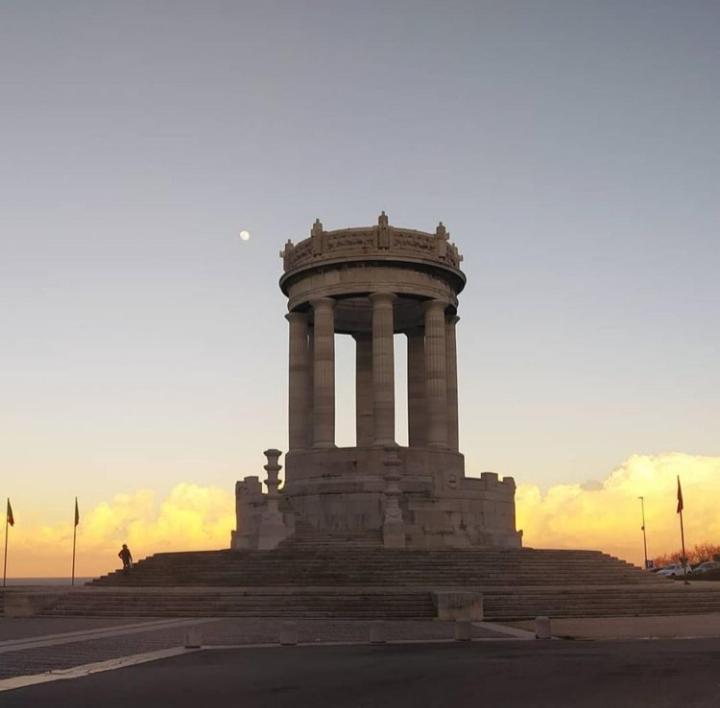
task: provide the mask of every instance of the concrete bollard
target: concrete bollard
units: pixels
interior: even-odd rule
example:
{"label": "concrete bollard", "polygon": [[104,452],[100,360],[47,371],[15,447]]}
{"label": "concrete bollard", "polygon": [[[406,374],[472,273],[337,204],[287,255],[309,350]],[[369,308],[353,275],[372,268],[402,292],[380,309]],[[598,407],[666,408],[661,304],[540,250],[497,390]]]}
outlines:
{"label": "concrete bollard", "polygon": [[279,643],[284,646],[292,646],[297,645],[298,641],[297,625],[293,622],[285,622],[282,626],[280,633]]}
{"label": "concrete bollard", "polygon": [[551,628],[551,621],[549,617],[543,616],[538,616],[535,620],[535,635],[536,639],[552,639]]}
{"label": "concrete bollard", "polygon": [[184,648],[189,649],[197,649],[202,647],[202,633],[199,626],[190,626],[185,633]]}
{"label": "concrete bollard", "polygon": [[467,621],[456,621],[454,627],[454,637],[456,641],[471,641],[472,637],[472,626],[471,622]]}
{"label": "concrete bollard", "polygon": [[375,621],[370,624],[369,637],[370,644],[382,644],[386,643],[386,634],[384,621]]}

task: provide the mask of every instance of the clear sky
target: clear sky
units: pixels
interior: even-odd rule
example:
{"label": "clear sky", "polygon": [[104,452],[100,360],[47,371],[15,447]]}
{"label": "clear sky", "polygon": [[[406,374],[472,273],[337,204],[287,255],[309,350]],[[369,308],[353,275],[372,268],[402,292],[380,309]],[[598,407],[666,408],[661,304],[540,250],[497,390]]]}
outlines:
{"label": "clear sky", "polygon": [[[430,230],[442,219],[463,253],[469,284],[460,301],[459,350],[461,442],[470,475],[491,469],[542,489],[603,479],[633,455],[719,456],[720,387],[720,4],[710,1],[627,0],[312,2],[26,0],[0,3],[0,494],[12,496],[18,517],[49,525],[71,516],[76,493],[88,510],[118,494],[150,489],[163,498],[180,483],[231,490],[236,478],[261,472],[263,448],[286,448],[287,327],[278,253],[287,238],[303,239],[317,216],[327,228],[372,224],[384,208],[393,224]],[[339,443],[352,444],[352,352],[348,342],[338,341]]]}

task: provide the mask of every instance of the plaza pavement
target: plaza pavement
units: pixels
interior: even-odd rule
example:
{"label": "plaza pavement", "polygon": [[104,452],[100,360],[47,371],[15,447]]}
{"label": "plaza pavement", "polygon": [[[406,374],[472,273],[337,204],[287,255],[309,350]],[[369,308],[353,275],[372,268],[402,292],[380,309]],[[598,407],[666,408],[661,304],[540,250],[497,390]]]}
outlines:
{"label": "plaza pavement", "polygon": [[[556,619],[552,621],[552,630],[554,637],[587,640],[650,639],[673,639],[720,638],[720,614],[664,616],[599,618],[570,618]],[[510,624],[529,631],[533,630],[534,622],[522,621]]]}
{"label": "plaza pavement", "polygon": [[[532,623],[518,623],[513,627],[484,623],[472,623],[473,642],[454,642],[455,623],[428,620],[384,622],[381,627],[390,643],[370,646],[368,621],[309,620],[292,622],[300,646],[282,648],[277,642],[288,620],[267,618],[179,619],[0,618],[0,706],[128,706],[189,706],[204,705],[283,706],[425,706],[468,705],[542,707],[583,706],[717,708],[720,704],[720,614],[700,616],[553,620],[553,635],[603,641],[538,641],[533,639]],[[190,627],[201,631],[203,650],[186,650],[183,644]],[[703,637],[698,639],[641,641],[641,637]],[[626,641],[608,641],[622,635]]]}
{"label": "plaza pavement", "polygon": [[485,706],[491,708],[716,708],[720,703],[720,639],[686,640],[607,642],[535,641],[500,641],[292,647],[206,650],[68,681],[61,681],[0,693],[2,708],[54,708],[58,706],[118,708],[129,706],[136,708],[219,706],[268,707],[396,708]]}
{"label": "plaza pavement", "polygon": [[[62,671],[87,664],[173,648],[183,647],[186,634],[191,627],[199,627],[204,646],[278,645],[281,631],[289,625],[287,620],[267,618],[177,619],[145,619],[103,620],[84,618],[0,618],[0,696],[3,689],[2,680],[20,676],[35,675],[50,671]],[[368,643],[371,623],[364,621],[306,620],[292,622],[299,643]],[[454,623],[429,620],[384,622],[383,627],[388,639],[395,641],[453,641]],[[506,639],[518,636],[512,629],[485,623],[475,623],[471,630],[475,639]]]}

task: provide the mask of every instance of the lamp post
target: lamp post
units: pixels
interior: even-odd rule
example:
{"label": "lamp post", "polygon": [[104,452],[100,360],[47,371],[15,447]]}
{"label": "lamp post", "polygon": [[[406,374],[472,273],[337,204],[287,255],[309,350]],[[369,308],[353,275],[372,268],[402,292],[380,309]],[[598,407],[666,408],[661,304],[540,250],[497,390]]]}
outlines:
{"label": "lamp post", "polygon": [[641,503],[642,524],[641,529],[643,533],[644,553],[644,559],[645,563],[644,566],[647,571],[648,565],[647,543],[646,534],[645,516],[644,509],[644,496],[638,496]]}

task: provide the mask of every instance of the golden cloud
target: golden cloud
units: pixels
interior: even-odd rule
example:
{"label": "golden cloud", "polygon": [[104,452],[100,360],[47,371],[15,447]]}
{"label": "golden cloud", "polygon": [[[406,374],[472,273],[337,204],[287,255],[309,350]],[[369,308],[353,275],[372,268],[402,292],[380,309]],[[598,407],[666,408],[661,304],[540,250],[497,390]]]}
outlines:
{"label": "golden cloud", "polygon": [[[158,504],[154,491],[140,490],[130,494],[118,494],[109,502],[102,502],[85,514],[81,511],[81,521],[78,529],[77,576],[93,576],[107,572],[120,565],[117,555],[122,543],[127,543],[136,559],[161,551],[228,548],[231,529],[235,527],[234,496],[229,490],[184,483],[175,486],[165,500]],[[18,523],[11,531],[9,574],[15,577],[69,577],[72,551],[72,525],[25,527]]]}
{"label": "golden cloud", "polygon": [[[646,522],[650,557],[680,548],[679,523],[676,511],[676,474],[681,476],[685,502],[685,528],[688,547],[705,541],[720,543],[720,457],[703,457],[673,453],[659,456],[634,455],[616,469],[603,482],[553,486],[545,494],[535,485],[519,485],[517,492],[517,527],[524,529],[524,545],[536,547],[599,549],[637,563],[643,562],[639,495],[645,497]],[[137,559],[162,551],[228,548],[231,529],[235,526],[233,494],[231,490],[182,483],[175,486],[165,499],[158,502],[154,491],[143,489],[130,494],[119,494],[82,515],[78,533],[77,576],[95,576],[119,566],[117,554],[122,543],[127,543]],[[19,523],[11,530],[9,574],[14,577],[68,577],[70,568],[73,529],[71,525],[25,527]]]}
{"label": "golden cloud", "polygon": [[684,522],[687,548],[702,542],[720,543],[720,457],[706,457],[675,453],[654,456],[634,455],[613,471],[603,482],[553,486],[543,495],[536,485],[519,485],[516,498],[518,527],[524,529],[524,545],[536,547],[599,549],[639,564],[643,561],[642,521],[639,497],[644,495],[649,557],[680,549],[679,517],[676,512],[676,477],[680,474],[685,505]]}

